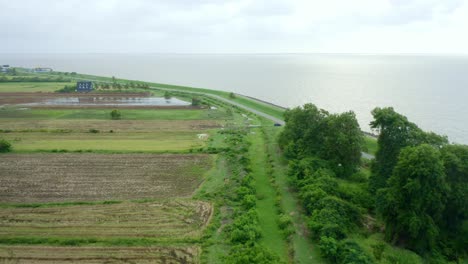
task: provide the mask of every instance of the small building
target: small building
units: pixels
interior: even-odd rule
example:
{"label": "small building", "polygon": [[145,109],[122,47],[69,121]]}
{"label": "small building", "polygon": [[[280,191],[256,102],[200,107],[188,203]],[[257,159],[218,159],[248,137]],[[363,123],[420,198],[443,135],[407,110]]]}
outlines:
{"label": "small building", "polygon": [[34,68],[34,72],[38,73],[51,72],[53,71],[52,68],[46,68],[36,67],[38,68]]}
{"label": "small building", "polygon": [[79,92],[89,92],[93,90],[93,85],[91,81],[78,81],[76,87],[76,91]]}
{"label": "small building", "polygon": [[0,65],[0,72],[4,72],[4,73],[8,72],[8,71],[10,67],[9,65]]}

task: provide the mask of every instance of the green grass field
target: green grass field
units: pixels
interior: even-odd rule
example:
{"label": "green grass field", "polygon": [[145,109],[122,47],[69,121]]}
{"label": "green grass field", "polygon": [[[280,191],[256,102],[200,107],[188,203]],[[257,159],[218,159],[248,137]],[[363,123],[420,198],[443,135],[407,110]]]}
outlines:
{"label": "green grass field", "polygon": [[32,152],[64,150],[71,151],[114,152],[122,153],[141,152],[157,153],[170,152],[186,152],[190,149],[196,149],[205,146],[206,140],[198,139],[197,134],[202,133],[206,133],[206,131],[161,131],[144,133],[134,132],[127,132],[111,133],[106,131],[98,133],[57,133],[51,132],[47,133],[35,132],[22,132],[2,133],[1,137],[11,142],[15,152]]}
{"label": "green grass field", "polygon": [[[47,119],[88,119],[111,120],[110,115],[111,109],[34,109],[12,108],[5,108],[0,110],[0,119],[5,118],[11,119],[12,118]],[[216,119],[225,115],[225,113],[218,110],[196,109],[121,109],[121,120],[191,120],[212,119]]]}
{"label": "green grass field", "polygon": [[270,127],[265,129],[268,139],[266,143],[274,165],[274,175],[279,188],[282,199],[281,200],[281,204],[285,213],[291,216],[295,232],[292,236],[291,244],[293,251],[293,257],[294,263],[325,263],[320,254],[317,244],[313,243],[313,242],[307,231],[306,220],[304,216],[304,213],[293,190],[291,190],[287,172],[288,168],[287,162],[282,155],[276,140],[282,128],[280,127]]}
{"label": "green grass field", "polygon": [[0,93],[5,92],[53,92],[64,87],[66,85],[74,85],[74,82],[66,83],[68,82],[0,82]]}
{"label": "green grass field", "polygon": [[267,163],[265,152],[265,143],[263,138],[259,129],[255,129],[253,134],[249,137],[251,142],[252,142],[250,154],[252,173],[255,183],[255,187],[257,198],[257,211],[259,215],[259,221],[262,234],[261,242],[285,261],[288,259],[287,245],[284,237],[278,225],[279,219],[278,211],[275,205],[276,195],[275,191],[270,182],[270,178],[266,170]]}
{"label": "green grass field", "polygon": [[[385,242],[383,238],[383,234],[377,233],[371,235],[367,238],[356,234],[352,237],[364,250],[369,256],[372,256],[374,261],[378,263],[387,264],[400,263],[415,264],[419,264],[426,263],[426,261],[414,252],[393,246]],[[375,259],[372,246],[376,245],[378,244],[384,244],[385,248],[381,259],[379,260]]]}
{"label": "green grass field", "polygon": [[364,146],[364,150],[368,153],[374,155],[376,154],[378,146],[377,143],[377,139],[373,137],[367,136],[368,135],[364,136],[364,141],[365,139]]}

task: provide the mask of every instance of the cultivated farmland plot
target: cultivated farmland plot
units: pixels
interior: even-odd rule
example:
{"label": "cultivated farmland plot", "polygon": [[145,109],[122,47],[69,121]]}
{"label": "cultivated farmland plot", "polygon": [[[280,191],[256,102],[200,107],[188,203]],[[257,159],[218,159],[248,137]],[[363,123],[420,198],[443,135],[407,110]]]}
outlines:
{"label": "cultivated farmland plot", "polygon": [[162,155],[146,154],[46,154],[10,154],[2,155],[0,162],[0,203],[28,203],[78,201],[127,200],[147,198],[189,197],[203,180],[203,175],[211,166],[214,160],[208,155],[184,155],[166,154]]}
{"label": "cultivated farmland plot", "polygon": [[63,263],[67,264],[74,263],[85,263],[90,264],[113,263],[166,264],[187,263],[197,263],[200,248],[195,246],[180,247],[159,247],[155,246],[149,247],[61,247],[39,246],[0,246],[0,263],[36,264],[51,263]]}
{"label": "cultivated farmland plot", "polygon": [[21,237],[48,239],[93,239],[99,241],[106,241],[118,239],[130,239],[144,238],[149,239],[153,242],[182,242],[187,239],[192,239],[200,237],[212,214],[212,208],[209,203],[187,199],[173,199],[155,202],[124,202],[116,204],[106,204],[59,206],[32,208],[3,208],[0,212],[0,236],[3,240]]}
{"label": "cultivated farmland plot", "polygon": [[176,121],[166,120],[41,120],[7,119],[0,119],[0,130],[14,132],[51,132],[59,130],[63,130],[73,132],[89,132],[90,129],[97,129],[103,133],[111,131],[115,132],[143,132],[166,131],[197,131],[207,129],[212,129],[221,127],[220,122],[213,120],[180,120]]}

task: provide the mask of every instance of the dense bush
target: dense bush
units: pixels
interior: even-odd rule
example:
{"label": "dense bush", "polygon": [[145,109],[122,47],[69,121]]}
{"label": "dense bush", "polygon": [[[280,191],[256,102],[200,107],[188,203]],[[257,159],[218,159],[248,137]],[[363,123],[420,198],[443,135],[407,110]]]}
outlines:
{"label": "dense bush", "polygon": [[76,85],[68,85],[64,86],[64,87],[60,89],[55,91],[55,92],[62,93],[68,93],[75,92],[76,90]]}
{"label": "dense bush", "polygon": [[118,110],[115,109],[110,112],[111,119],[116,120],[121,119],[121,112]]}
{"label": "dense bush", "polygon": [[347,240],[339,241],[332,237],[322,236],[319,241],[319,247],[321,251],[322,256],[328,259],[333,263],[346,264],[371,264],[373,263],[371,259],[363,250],[357,243],[351,240]]}
{"label": "dense bush", "polygon": [[12,148],[10,143],[7,141],[3,139],[0,139],[0,153],[3,153],[10,152]]}
{"label": "dense bush", "polygon": [[254,242],[250,242],[246,244],[241,244],[233,246],[228,256],[224,259],[224,263],[235,264],[243,264],[250,263],[265,264],[280,263],[280,259],[272,252],[263,246],[262,246]]}
{"label": "dense bush", "polygon": [[197,97],[193,97],[192,100],[192,106],[200,106],[202,104],[202,100],[201,99]]}

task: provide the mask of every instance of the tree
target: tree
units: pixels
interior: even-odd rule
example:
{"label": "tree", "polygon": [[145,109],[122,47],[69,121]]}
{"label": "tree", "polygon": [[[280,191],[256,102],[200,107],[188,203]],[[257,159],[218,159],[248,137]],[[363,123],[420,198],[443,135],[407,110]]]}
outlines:
{"label": "tree", "polygon": [[16,68],[10,68],[8,71],[9,74],[15,76],[17,75],[17,71]]}
{"label": "tree", "polygon": [[361,149],[363,138],[359,125],[353,112],[348,112],[340,114],[330,114],[324,110],[318,108],[312,104],[307,104],[302,107],[298,107],[291,110],[286,111],[285,116],[286,125],[279,139],[279,144],[285,152],[286,157],[293,159],[302,159],[305,157],[315,156],[328,162],[335,173],[339,176],[348,176],[355,172],[360,163]]}
{"label": "tree", "polygon": [[112,76],[112,82],[115,83],[116,83],[116,79],[115,76]]}
{"label": "tree", "polygon": [[236,97],[236,96],[232,91],[229,95],[230,100],[231,99],[235,99]]}
{"label": "tree", "polygon": [[379,130],[378,147],[374,163],[372,165],[372,173],[369,184],[371,192],[376,193],[378,189],[385,187],[388,178],[390,177],[397,162],[397,159],[401,149],[408,146],[414,146],[427,143],[437,147],[448,143],[447,138],[431,133],[426,133],[420,129],[417,125],[411,122],[404,116],[394,111],[392,107],[385,108],[375,108],[372,112],[374,119],[370,124],[372,128]]}
{"label": "tree", "polygon": [[111,111],[110,116],[111,114],[111,119],[116,120],[121,119],[121,114],[119,110],[114,109],[114,110]]}
{"label": "tree", "polygon": [[167,100],[172,98],[172,94],[168,91],[165,91],[164,96],[165,100],[166,98]]}
{"label": "tree", "polygon": [[444,241],[450,249],[446,254],[451,260],[455,261],[464,254],[466,254],[468,242],[468,228],[465,226],[468,218],[468,146],[456,145],[448,145],[441,149],[441,150],[446,176],[446,180],[450,190],[448,194],[447,201],[443,214],[443,218],[440,225],[443,230]]}
{"label": "tree", "polygon": [[361,148],[363,144],[363,135],[354,113],[350,111],[340,114],[333,114],[328,116],[326,122],[326,134],[324,134],[324,139],[322,153],[320,156],[331,164],[333,171],[339,176],[349,176],[355,172],[360,165],[361,157]]}
{"label": "tree", "polygon": [[311,156],[317,153],[321,146],[321,139],[324,132],[324,128],[325,124],[324,119],[329,114],[325,110],[319,109],[314,104],[306,104],[302,107],[298,107],[286,111],[284,115],[286,124],[283,131],[280,135],[279,140],[280,147],[285,151],[285,157],[292,159],[300,159],[304,157]]}
{"label": "tree", "polygon": [[0,139],[0,153],[3,153],[10,152],[12,148],[10,143],[6,140],[2,139]]}
{"label": "tree", "polygon": [[446,199],[448,189],[445,180],[444,168],[441,159],[439,150],[427,144],[414,147],[408,147],[403,149],[398,157],[397,163],[391,176],[388,181],[388,187],[381,189],[378,193],[378,197],[377,210],[382,217],[385,223],[385,233],[387,240],[401,244],[420,253],[431,251],[436,247],[436,242],[439,236],[440,231],[437,224],[441,219]]}
{"label": "tree", "polygon": [[202,102],[199,98],[195,97],[193,97],[192,100],[192,106],[200,106]]}

